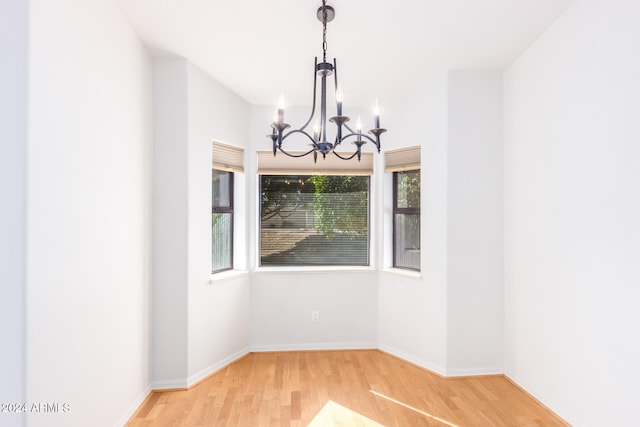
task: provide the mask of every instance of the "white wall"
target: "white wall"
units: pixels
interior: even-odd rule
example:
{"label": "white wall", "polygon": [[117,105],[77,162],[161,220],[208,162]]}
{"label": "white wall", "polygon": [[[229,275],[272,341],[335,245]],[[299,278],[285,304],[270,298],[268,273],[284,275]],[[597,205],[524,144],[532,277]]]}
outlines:
{"label": "white wall", "polygon": [[[390,129],[385,140],[384,150],[419,144],[421,148],[421,267],[420,277],[411,277],[388,271],[382,272],[379,277],[379,347],[384,350],[431,370],[445,374],[446,368],[447,216],[447,77],[442,76],[393,101],[388,109],[390,113],[386,126]],[[384,195],[385,225],[382,243],[387,249],[391,244],[391,185]],[[390,251],[386,255],[385,267],[391,266]]]}
{"label": "white wall", "polygon": [[[381,272],[379,284],[379,342],[382,349],[444,375],[465,375],[499,373],[503,370],[502,191],[502,98],[501,73],[493,71],[457,71],[431,81],[411,93],[399,96],[392,106],[388,149],[421,144],[421,273],[410,278],[391,268]],[[387,193],[384,197],[384,234],[385,248],[391,247],[391,186],[387,185]],[[385,250],[385,267],[391,266],[391,251]],[[417,141],[416,134],[422,135]]]}
{"label": "white wall", "polygon": [[[33,413],[28,416],[29,426],[104,426],[124,423],[149,391],[149,328],[148,315],[150,188],[149,155],[151,128],[151,67],[146,52],[119,9],[111,1],[51,0],[32,0],[29,6],[29,114],[27,195],[26,344],[26,402],[58,403],[60,413]],[[70,412],[62,413],[63,403],[68,403]]]}
{"label": "white wall", "polygon": [[186,284],[188,273],[188,201],[189,197],[188,166],[188,115],[187,80],[188,64],[183,59],[153,59],[153,108],[154,136],[153,159],[153,203],[152,274],[153,278],[152,305],[152,355],[151,359],[153,388],[170,387],[184,387],[188,373],[188,342],[187,338],[188,324],[188,294]]}
{"label": "white wall", "polygon": [[[226,281],[209,282],[211,275],[211,207],[212,203],[211,168],[212,140],[244,147],[248,146],[249,104],[190,64],[188,70],[188,231],[188,257],[189,273],[188,278],[189,370],[190,384],[198,380],[247,352],[249,344],[250,308],[249,279],[247,274]],[[246,229],[249,221],[246,215],[247,197],[244,174],[236,173],[234,208],[234,266],[241,270],[246,264]]]}
{"label": "white wall", "polygon": [[638,160],[640,156],[640,52],[637,42],[640,38],[640,3],[633,0],[595,1],[578,0],[505,72],[505,172],[506,374],[575,426],[636,426],[640,424],[640,414],[637,409],[640,353],[639,329],[640,271],[637,264],[640,257],[640,171]]}
{"label": "white wall", "polygon": [[503,180],[502,72],[498,71],[456,71],[448,74],[448,115],[447,246],[447,374],[452,375],[503,373],[504,300],[503,279]]}
{"label": "white wall", "polygon": [[[377,327],[376,308],[377,301],[375,272],[346,271],[342,272],[306,272],[253,273],[251,287],[251,317],[251,350],[258,351],[311,349],[337,349],[376,348],[376,331]],[[320,323],[311,323],[311,310],[319,311]]]}
{"label": "white wall", "polygon": [[[240,275],[222,281],[217,274],[211,284],[211,149],[213,140],[246,147],[248,139],[249,104],[181,58],[154,59],[154,104],[155,116],[153,270],[153,389],[187,387],[248,351],[250,307],[248,274]],[[243,189],[245,180],[242,174],[236,174],[236,210],[235,263],[240,269],[246,265],[246,193]]]}
{"label": "white wall", "polygon": [[[2,348],[0,352],[0,402],[25,402],[24,381],[25,331],[24,312],[25,234],[25,193],[27,122],[27,68],[28,4],[20,0],[0,2],[0,128],[0,194],[2,198],[2,208],[0,212],[0,293],[0,331],[2,338]],[[19,426],[22,421],[19,414],[0,414],[4,426]]]}

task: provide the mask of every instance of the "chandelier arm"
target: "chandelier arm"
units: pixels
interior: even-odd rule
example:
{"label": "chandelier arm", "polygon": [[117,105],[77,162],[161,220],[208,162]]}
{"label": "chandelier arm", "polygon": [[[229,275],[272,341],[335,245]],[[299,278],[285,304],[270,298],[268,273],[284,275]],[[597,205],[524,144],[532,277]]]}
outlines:
{"label": "chandelier arm", "polygon": [[[338,82],[337,69],[337,65],[336,58],[333,59],[334,67],[334,71],[333,69],[334,75],[334,88],[337,93],[338,89]],[[336,102],[336,108],[337,106],[337,100]]]}
{"label": "chandelier arm", "polygon": [[344,123],[345,128],[350,132],[352,133],[356,133],[357,135],[357,132],[348,125],[349,124]]}
{"label": "chandelier arm", "polygon": [[304,135],[308,138],[310,139],[314,146],[314,147],[318,147],[313,137],[306,132],[301,128],[301,129],[295,129],[290,131],[283,135],[282,140],[284,141],[286,138],[295,133],[300,133]]}
{"label": "chandelier arm", "polygon": [[[338,116],[342,115],[342,103],[338,101],[338,86],[337,69],[337,65],[336,58],[333,59],[334,67],[334,86],[336,102],[336,108]],[[342,134],[342,123],[337,123],[337,130],[336,145],[339,145],[343,139]]]}
{"label": "chandelier arm", "polygon": [[348,157],[344,157],[339,154],[335,151],[333,151],[333,154],[337,156],[339,158],[343,160],[350,160],[356,156],[358,152],[359,151],[355,151],[353,154]]}
{"label": "chandelier arm", "polygon": [[378,146],[378,144],[375,139],[366,134],[355,132],[351,131],[353,132],[343,137],[342,141],[344,141],[351,137],[361,136],[361,137],[365,138],[369,141],[373,143],[374,145]]}
{"label": "chandelier arm", "polygon": [[278,148],[281,152],[290,157],[297,158],[303,157],[316,151],[316,148],[314,148],[310,150],[307,152],[300,154],[291,154],[281,148]]}
{"label": "chandelier arm", "polygon": [[311,122],[312,121],[315,114],[316,104],[317,83],[317,79],[316,72],[318,59],[315,57],[314,67],[313,94],[313,99],[312,103],[311,114],[309,118],[305,124],[300,128],[301,131],[305,129]]}
{"label": "chandelier arm", "polygon": [[320,137],[323,142],[327,141],[326,132],[327,134],[326,105],[326,75],[322,73],[321,80],[321,102],[320,115],[321,113],[320,122]]}

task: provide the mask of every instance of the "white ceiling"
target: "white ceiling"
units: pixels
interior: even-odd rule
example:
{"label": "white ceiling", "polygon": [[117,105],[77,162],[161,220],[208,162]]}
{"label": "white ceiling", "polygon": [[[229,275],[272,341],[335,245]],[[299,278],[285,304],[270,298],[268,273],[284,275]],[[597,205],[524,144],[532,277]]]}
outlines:
{"label": "white ceiling", "polygon": [[[332,0],[327,3],[336,8],[336,19],[328,25],[328,58],[337,58],[340,83],[345,93],[345,105],[370,105],[377,96],[382,102],[397,92],[404,92],[432,76],[454,69],[503,68],[514,60],[547,27],[566,9],[572,0]],[[322,26],[315,16],[321,0],[129,0],[117,0],[142,39],[155,55],[177,55],[187,59],[252,104],[274,104],[283,92],[289,104],[310,104],[314,57],[322,55]]]}

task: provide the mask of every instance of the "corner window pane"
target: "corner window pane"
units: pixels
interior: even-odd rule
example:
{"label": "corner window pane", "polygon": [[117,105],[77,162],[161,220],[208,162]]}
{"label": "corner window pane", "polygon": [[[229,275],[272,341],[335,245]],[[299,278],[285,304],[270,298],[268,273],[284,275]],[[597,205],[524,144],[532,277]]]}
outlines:
{"label": "corner window pane", "polygon": [[355,176],[261,175],[261,223],[260,260],[262,266],[321,266],[354,265],[363,266],[369,264],[369,176]]}
{"label": "corner window pane", "polygon": [[212,169],[212,176],[212,272],[217,272],[233,268],[233,173],[214,169]]}
{"label": "corner window pane", "polygon": [[414,171],[397,172],[397,197],[396,208],[420,208],[420,170],[412,170]]}
{"label": "corner window pane", "polygon": [[213,169],[213,207],[230,207],[232,198],[231,189],[231,181],[234,173]]}
{"label": "corner window pane", "polygon": [[394,254],[394,267],[420,270],[420,214],[394,214],[394,220],[395,238],[394,245],[395,249]]}
{"label": "corner window pane", "polygon": [[394,172],[393,176],[393,266],[397,268],[403,268],[415,270],[420,270],[420,170],[410,170],[412,171]]}
{"label": "corner window pane", "polygon": [[212,235],[213,241],[212,264],[212,270],[213,272],[232,268],[231,254],[232,244],[232,213],[212,213]]}

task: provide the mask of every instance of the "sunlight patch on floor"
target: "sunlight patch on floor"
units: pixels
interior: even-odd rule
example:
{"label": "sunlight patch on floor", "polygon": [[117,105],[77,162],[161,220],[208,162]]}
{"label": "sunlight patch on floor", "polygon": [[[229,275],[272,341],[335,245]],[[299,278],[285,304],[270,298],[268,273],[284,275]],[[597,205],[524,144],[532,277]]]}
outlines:
{"label": "sunlight patch on floor", "polygon": [[384,427],[384,426],[352,410],[332,401],[328,401],[308,425],[307,427]]}
{"label": "sunlight patch on floor", "polygon": [[374,394],[374,395],[389,401],[416,412],[422,415],[437,421],[451,427],[459,427],[458,425],[454,424],[443,419],[416,408],[404,403],[390,397],[382,394],[373,390],[370,390],[370,393]]}

